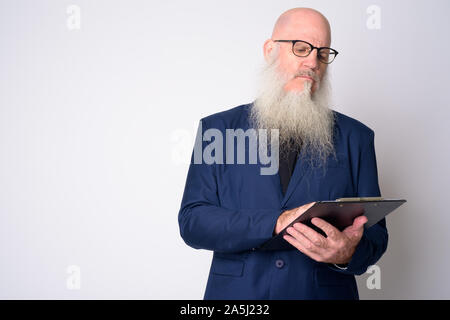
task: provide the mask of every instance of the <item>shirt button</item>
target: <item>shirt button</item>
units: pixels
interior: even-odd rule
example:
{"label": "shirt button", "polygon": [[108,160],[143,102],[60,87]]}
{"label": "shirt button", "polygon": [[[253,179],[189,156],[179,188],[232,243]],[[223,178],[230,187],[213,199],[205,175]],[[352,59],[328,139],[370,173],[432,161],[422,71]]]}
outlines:
{"label": "shirt button", "polygon": [[280,260],[276,260],[275,264],[277,268],[280,268],[281,269],[284,265],[285,264],[283,260],[279,259]]}

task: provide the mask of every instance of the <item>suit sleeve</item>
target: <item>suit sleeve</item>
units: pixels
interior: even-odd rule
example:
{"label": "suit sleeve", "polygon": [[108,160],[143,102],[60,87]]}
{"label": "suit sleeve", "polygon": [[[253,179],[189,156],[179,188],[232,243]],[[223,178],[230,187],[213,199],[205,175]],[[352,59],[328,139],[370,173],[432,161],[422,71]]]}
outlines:
{"label": "suit sleeve", "polygon": [[[342,270],[332,266],[331,267],[336,270],[343,273],[360,275],[366,272],[367,268],[376,263],[386,251],[388,242],[388,234],[384,217],[378,223],[367,229],[366,228],[351,260],[348,264],[346,269]],[[357,197],[377,197],[381,196],[378,181],[378,177],[376,159],[374,144],[374,134],[372,130],[369,136],[369,140],[361,149],[359,156],[359,163],[357,177]]]}
{"label": "suit sleeve", "polygon": [[[181,237],[190,246],[197,249],[205,249],[220,252],[241,252],[255,248],[271,238],[277,219],[281,212],[273,209],[232,209],[221,206],[216,179],[216,164],[209,165],[204,163],[194,164],[194,152],[188,173],[180,210],[178,216]],[[207,128],[203,120],[202,125],[202,135]],[[205,144],[202,140],[202,151],[204,150]]]}

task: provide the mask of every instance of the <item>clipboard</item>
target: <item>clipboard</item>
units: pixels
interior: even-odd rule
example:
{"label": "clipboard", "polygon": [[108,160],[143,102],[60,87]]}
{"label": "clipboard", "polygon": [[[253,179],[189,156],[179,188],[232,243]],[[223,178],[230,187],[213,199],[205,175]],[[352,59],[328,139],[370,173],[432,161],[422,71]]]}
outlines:
{"label": "clipboard", "polygon": [[272,238],[259,247],[260,250],[285,250],[296,249],[282,237],[288,232],[286,230],[294,224],[298,222],[303,223],[326,237],[326,235],[322,230],[311,223],[311,219],[315,217],[321,218],[334,226],[341,231],[352,224],[354,219],[359,216],[364,215],[368,218],[368,222],[364,226],[365,229],[369,228],[378,222],[407,201],[403,199],[384,199],[380,197],[368,197],[364,198],[341,198],[334,201],[318,201],[300,216],[292,222],[277,235]]}

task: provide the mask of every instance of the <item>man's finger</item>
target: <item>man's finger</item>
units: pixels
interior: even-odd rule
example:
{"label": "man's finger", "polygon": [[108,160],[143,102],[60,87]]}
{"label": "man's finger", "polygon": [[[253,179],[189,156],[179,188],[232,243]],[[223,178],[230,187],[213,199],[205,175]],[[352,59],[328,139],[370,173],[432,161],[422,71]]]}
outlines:
{"label": "man's finger", "polygon": [[321,259],[319,255],[306,248],[303,244],[293,237],[289,235],[284,235],[283,238],[292,245],[304,254],[308,256],[312,259],[319,262],[321,261]]}
{"label": "man's finger", "polygon": [[315,204],[315,202],[310,202],[312,203],[305,204],[299,207],[298,208],[294,216],[296,217],[293,220],[300,216]]}
{"label": "man's finger", "polygon": [[301,243],[304,248],[311,250],[314,248],[314,245],[312,241],[306,236],[295,228],[291,227],[290,226],[287,230],[287,233],[295,239],[300,243]]}
{"label": "man's finger", "polygon": [[343,232],[344,233],[348,236],[354,237],[359,238],[357,237],[363,236],[362,235],[364,231],[364,224],[368,221],[367,217],[363,216],[362,216],[355,218],[352,225],[346,228]]}
{"label": "man's finger", "polygon": [[327,237],[333,240],[337,239],[337,237],[340,232],[339,230],[324,220],[316,217],[311,220],[312,223],[321,229],[326,233]]}
{"label": "man's finger", "polygon": [[363,216],[358,216],[360,217],[355,218],[352,225],[346,228],[346,231],[353,232],[358,232],[362,231],[363,228],[365,223],[369,222],[368,221],[367,217]]}
{"label": "man's finger", "polygon": [[365,216],[360,216],[356,218],[355,218],[353,222],[353,224],[354,228],[358,229],[364,226],[364,224],[368,222],[368,218]]}
{"label": "man's finger", "polygon": [[327,240],[325,237],[306,225],[305,225],[301,223],[294,223],[293,227],[300,232],[310,240],[315,246],[323,248],[327,246],[326,245]]}

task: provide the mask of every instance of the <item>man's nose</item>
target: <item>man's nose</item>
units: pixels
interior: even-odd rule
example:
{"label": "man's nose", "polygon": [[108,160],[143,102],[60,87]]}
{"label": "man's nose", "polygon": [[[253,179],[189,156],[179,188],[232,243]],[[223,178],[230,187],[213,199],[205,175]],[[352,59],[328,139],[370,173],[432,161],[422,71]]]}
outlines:
{"label": "man's nose", "polygon": [[303,58],[303,65],[310,68],[310,69],[315,70],[318,68],[319,62],[317,55],[317,49],[314,49],[308,56]]}

